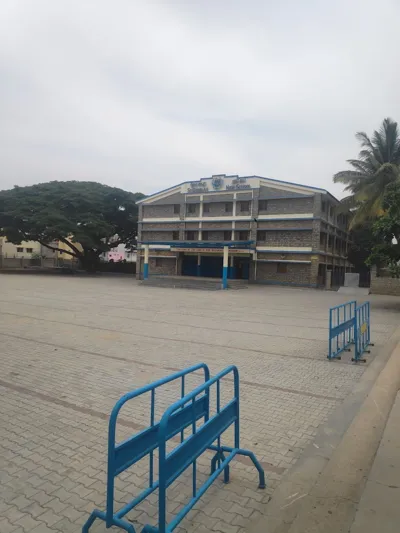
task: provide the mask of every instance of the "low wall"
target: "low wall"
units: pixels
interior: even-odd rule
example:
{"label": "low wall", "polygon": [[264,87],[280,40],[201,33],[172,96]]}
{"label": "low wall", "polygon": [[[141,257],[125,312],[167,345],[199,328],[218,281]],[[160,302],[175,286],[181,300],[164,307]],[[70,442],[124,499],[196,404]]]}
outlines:
{"label": "low wall", "polygon": [[372,270],[371,273],[371,280],[370,293],[373,294],[400,296],[400,278],[393,278],[384,274],[388,274],[386,272],[382,272],[378,277],[376,270]]}

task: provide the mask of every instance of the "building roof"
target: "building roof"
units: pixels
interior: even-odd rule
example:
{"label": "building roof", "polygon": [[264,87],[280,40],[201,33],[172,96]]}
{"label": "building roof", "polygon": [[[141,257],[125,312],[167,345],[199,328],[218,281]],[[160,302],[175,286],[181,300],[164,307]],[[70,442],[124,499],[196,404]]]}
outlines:
{"label": "building roof", "polygon": [[[242,178],[246,179],[253,178],[259,179],[263,181],[260,185],[274,184],[275,186],[280,184],[284,187],[285,185],[295,187],[301,190],[303,189],[305,193],[310,192],[326,194],[337,203],[341,202],[325,189],[301,184],[293,182],[264,177],[255,175],[249,176],[227,175],[223,174],[219,174],[197,180],[185,181],[171,187],[162,190],[147,196],[136,203],[139,204],[145,203],[149,200],[166,193],[180,192],[181,187],[195,182],[197,183],[209,180],[216,176],[231,179],[238,178]],[[221,191],[212,191],[215,192],[223,192]]]}

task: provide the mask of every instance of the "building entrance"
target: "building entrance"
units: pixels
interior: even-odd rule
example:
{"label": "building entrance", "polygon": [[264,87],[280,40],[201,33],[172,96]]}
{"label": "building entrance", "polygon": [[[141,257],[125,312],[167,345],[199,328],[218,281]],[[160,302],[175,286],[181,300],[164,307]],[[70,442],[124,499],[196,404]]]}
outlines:
{"label": "building entrance", "polygon": [[200,264],[198,264],[198,255],[184,255],[182,263],[182,275],[187,276],[195,276],[204,277],[221,278],[222,274],[223,260],[222,256],[216,255],[201,255]]}
{"label": "building entrance", "polygon": [[234,257],[233,264],[233,272],[231,273],[232,279],[240,279],[247,280],[249,279],[250,265],[250,257]]}

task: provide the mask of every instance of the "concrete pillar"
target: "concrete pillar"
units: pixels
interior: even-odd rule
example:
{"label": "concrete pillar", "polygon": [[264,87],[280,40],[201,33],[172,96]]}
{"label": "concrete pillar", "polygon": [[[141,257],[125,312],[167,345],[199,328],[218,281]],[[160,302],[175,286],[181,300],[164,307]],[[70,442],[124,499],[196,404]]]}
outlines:
{"label": "concrete pillar", "polygon": [[201,256],[202,255],[198,254],[197,259],[197,276],[201,276]]}
{"label": "concrete pillar", "polygon": [[223,269],[222,284],[222,288],[227,290],[228,286],[228,268],[229,254],[229,250],[228,246],[224,246],[223,251]]}
{"label": "concrete pillar", "polygon": [[310,274],[310,285],[317,287],[318,283],[318,279],[319,261],[319,256],[316,255],[311,257]]}
{"label": "concrete pillar", "polygon": [[329,270],[326,271],[325,284],[325,288],[326,290],[330,290],[332,285],[332,272],[331,270],[327,271]]}
{"label": "concrete pillar", "polygon": [[150,245],[146,244],[144,246],[144,262],[143,279],[148,279],[149,273],[149,246]]}

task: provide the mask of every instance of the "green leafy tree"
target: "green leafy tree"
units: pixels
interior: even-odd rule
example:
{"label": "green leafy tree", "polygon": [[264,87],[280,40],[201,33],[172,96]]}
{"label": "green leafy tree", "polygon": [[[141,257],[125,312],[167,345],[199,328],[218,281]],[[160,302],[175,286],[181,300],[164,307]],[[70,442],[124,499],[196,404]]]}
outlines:
{"label": "green leafy tree", "polygon": [[367,263],[367,260],[371,254],[374,247],[378,242],[373,232],[373,228],[375,219],[367,219],[364,224],[356,226],[350,233],[350,241],[351,243],[348,248],[348,259],[355,268],[355,271],[359,273],[369,271],[369,267]]}
{"label": "green leafy tree", "polygon": [[352,168],[335,174],[333,178],[335,183],[341,183],[345,185],[345,190],[351,194],[342,201],[343,207],[352,210],[354,215],[350,226],[354,227],[363,223],[368,219],[382,214],[383,205],[382,205],[386,187],[390,184],[400,180],[400,134],[397,123],[389,118],[385,118],[380,129],[375,131],[370,139],[365,132],[356,133],[356,138],[362,144],[358,159],[347,160]]}
{"label": "green leafy tree", "polygon": [[[135,202],[145,196],[140,193],[133,193],[94,182],[69,181],[65,182],[54,181],[52,182],[23,187],[16,186],[10,190],[0,191],[0,235],[4,236],[11,242],[18,244],[24,241],[33,240],[52,250],[59,250],[79,260],[82,267],[88,270],[96,270],[100,254],[122,243],[129,247],[136,246],[138,208]],[[60,248],[54,244],[55,240],[64,244],[70,249]]]}
{"label": "green leafy tree", "polygon": [[373,226],[373,234],[376,242],[367,261],[368,265],[388,266],[395,277],[398,277],[399,268],[397,264],[400,260],[400,181],[387,186],[383,199],[382,206],[384,213],[376,221]]}

